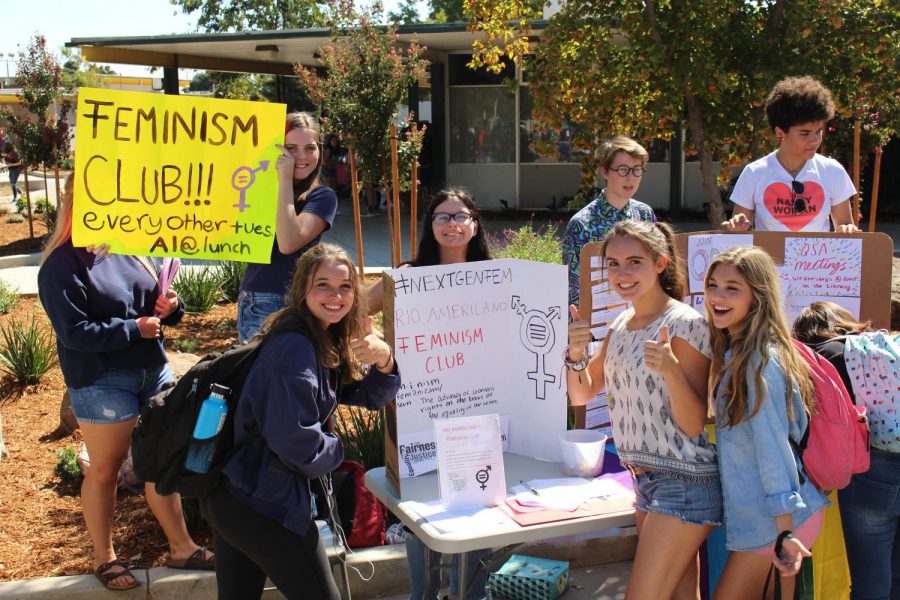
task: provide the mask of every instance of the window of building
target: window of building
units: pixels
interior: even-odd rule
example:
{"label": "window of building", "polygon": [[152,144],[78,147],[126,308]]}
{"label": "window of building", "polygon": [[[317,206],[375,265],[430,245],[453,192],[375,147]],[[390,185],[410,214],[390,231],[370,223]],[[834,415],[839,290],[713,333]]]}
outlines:
{"label": "window of building", "polygon": [[514,163],[516,138],[515,123],[515,95],[503,86],[484,87],[451,87],[449,95],[450,129],[450,163]]}

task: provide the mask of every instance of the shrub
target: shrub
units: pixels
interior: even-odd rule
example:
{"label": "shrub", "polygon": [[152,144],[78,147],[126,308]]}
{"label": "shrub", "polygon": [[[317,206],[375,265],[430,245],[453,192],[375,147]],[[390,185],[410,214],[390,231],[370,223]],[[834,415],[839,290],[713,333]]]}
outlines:
{"label": "shrub", "polygon": [[9,214],[6,220],[7,223],[12,224],[21,223],[25,221],[25,217],[21,214],[17,213],[12,213],[14,214]]}
{"label": "shrub", "polygon": [[25,194],[21,192],[17,197],[15,201],[16,203],[16,208],[17,212],[22,213],[27,213],[27,204],[28,200]]}
{"label": "shrub", "polygon": [[246,262],[230,261],[220,261],[217,266],[217,271],[219,278],[223,298],[229,302],[236,302],[240,291],[240,284],[248,265]]}
{"label": "shrub", "polygon": [[35,207],[35,213],[41,215],[41,219],[45,226],[48,232],[52,232],[56,222],[57,214],[57,207],[44,198],[37,200]]}
{"label": "shrub", "polygon": [[78,453],[74,448],[70,446],[56,450],[56,454],[59,460],[54,469],[54,474],[58,475],[63,485],[69,485],[74,483],[82,477],[82,472],[77,459]]}
{"label": "shrub", "polygon": [[211,309],[217,302],[221,294],[219,277],[216,269],[205,267],[191,267],[185,268],[183,265],[179,271],[173,286],[178,292],[180,299],[184,302],[186,313],[202,313]]}
{"label": "shrub", "polygon": [[491,236],[489,241],[493,256],[497,258],[511,258],[556,264],[561,264],[562,258],[562,243],[553,228],[547,227],[535,230],[532,223],[528,223],[517,230],[505,229],[500,236]]}
{"label": "shrub", "polygon": [[0,346],[0,369],[15,376],[18,382],[22,384],[33,384],[39,382],[45,373],[59,363],[54,335],[49,331],[38,327],[36,319],[33,315],[30,324],[25,324],[11,318],[6,324],[0,323],[0,337],[2,337],[2,346]]}
{"label": "shrub", "polygon": [[0,314],[6,314],[15,307],[18,301],[18,295],[16,290],[12,288],[4,281],[0,279]]}
{"label": "shrub", "polygon": [[172,341],[171,343],[174,348],[180,352],[185,353],[196,353],[200,345],[199,339],[185,338],[183,339],[177,339]]}
{"label": "shrub", "polygon": [[337,431],[342,440],[345,453],[345,458],[359,462],[367,470],[385,465],[384,436],[385,418],[383,409],[377,412],[357,407],[347,407],[337,412]]}

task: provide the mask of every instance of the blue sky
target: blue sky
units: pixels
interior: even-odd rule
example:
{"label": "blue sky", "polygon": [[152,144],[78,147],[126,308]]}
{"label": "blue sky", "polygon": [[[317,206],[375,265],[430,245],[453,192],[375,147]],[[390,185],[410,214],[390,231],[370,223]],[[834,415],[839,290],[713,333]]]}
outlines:
{"label": "blue sky", "polygon": [[[26,46],[33,35],[39,33],[46,37],[50,48],[59,53],[60,47],[73,38],[89,37],[141,36],[187,33],[196,30],[196,19],[182,13],[167,0],[23,0],[13,2],[5,0],[0,20],[0,75],[14,74],[16,57],[9,58],[10,53],[15,54]],[[146,68],[125,65],[111,65],[114,70],[125,75],[146,75],[150,72]],[[385,10],[396,10],[397,0],[384,0]],[[420,12],[425,13],[426,2],[420,2]]]}

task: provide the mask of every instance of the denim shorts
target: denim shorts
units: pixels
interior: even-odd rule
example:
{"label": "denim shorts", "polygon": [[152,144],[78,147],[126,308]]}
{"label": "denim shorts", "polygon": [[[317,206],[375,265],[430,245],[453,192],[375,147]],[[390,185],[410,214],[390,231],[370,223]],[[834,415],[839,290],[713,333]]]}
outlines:
{"label": "denim shorts", "polygon": [[239,295],[237,325],[239,343],[243,344],[255,335],[260,329],[264,321],[273,313],[288,306],[284,295],[271,293],[247,291],[242,290]]}
{"label": "denim shorts", "polygon": [[120,369],[112,368],[105,370],[93,384],[80,388],[68,388],[74,414],[78,420],[94,424],[115,424],[139,417],[140,409],[174,377],[167,363],[156,368],[150,369],[137,368],[133,369]]}
{"label": "denim shorts", "polygon": [[662,471],[650,471],[639,475],[634,481],[634,489],[636,496],[635,509],[647,513],[654,512],[675,517],[687,524],[721,526],[723,519],[723,499],[719,479],[692,480],[682,478]]}

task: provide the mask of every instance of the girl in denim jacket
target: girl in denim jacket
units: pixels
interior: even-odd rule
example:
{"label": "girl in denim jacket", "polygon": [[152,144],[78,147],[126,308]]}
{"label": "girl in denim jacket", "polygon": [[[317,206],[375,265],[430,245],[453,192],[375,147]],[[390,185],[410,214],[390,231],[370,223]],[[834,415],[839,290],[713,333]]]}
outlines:
{"label": "girl in denim jacket", "polygon": [[[781,303],[779,278],[770,256],[757,247],[740,247],[721,254],[711,264],[705,279],[705,304],[709,322],[713,356],[709,385],[716,422],[716,435],[724,503],[727,546],[731,552],[716,590],[715,599],[760,598],[767,583],[767,574],[773,563],[781,573],[785,598],[793,597],[794,578],[821,530],[822,510],[829,502],[801,472],[802,468],[790,440],[799,441],[808,423],[807,412],[813,410],[813,390],[807,366],[792,345]],[[781,553],[775,554],[776,543],[781,542]]]}

